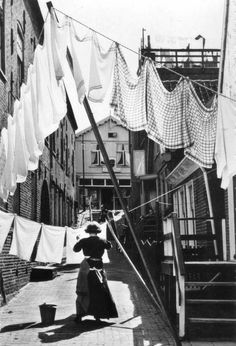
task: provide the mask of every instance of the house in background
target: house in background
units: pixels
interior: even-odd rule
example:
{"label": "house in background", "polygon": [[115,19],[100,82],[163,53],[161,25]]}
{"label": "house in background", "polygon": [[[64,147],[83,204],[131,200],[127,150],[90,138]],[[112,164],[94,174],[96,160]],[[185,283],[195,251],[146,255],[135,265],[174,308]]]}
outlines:
{"label": "house in background", "polygon": [[[91,127],[89,127],[78,133],[76,137],[76,164],[76,176],[78,191],[79,208],[85,210],[91,203],[92,209],[99,209],[103,205],[109,209],[120,209],[120,204],[115,192],[110,176],[103,160],[102,154]],[[129,131],[123,126],[114,117],[110,116],[96,123],[102,138],[112,166],[120,187],[121,193],[128,206],[130,194],[130,166],[129,143]]]}

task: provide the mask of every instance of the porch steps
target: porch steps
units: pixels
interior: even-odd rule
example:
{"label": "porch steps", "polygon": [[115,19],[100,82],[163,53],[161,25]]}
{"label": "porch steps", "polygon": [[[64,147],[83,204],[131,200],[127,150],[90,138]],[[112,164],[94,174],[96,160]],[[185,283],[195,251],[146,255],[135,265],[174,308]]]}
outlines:
{"label": "porch steps", "polygon": [[194,335],[202,324],[209,325],[202,333],[207,333],[208,329],[210,334],[216,332],[225,335],[227,334],[235,337],[232,326],[236,324],[236,262],[222,262],[218,261],[214,262],[207,261],[203,262],[199,261],[200,262],[185,262],[186,275],[185,276],[185,293],[186,297],[185,301],[186,307],[186,326],[189,333]]}

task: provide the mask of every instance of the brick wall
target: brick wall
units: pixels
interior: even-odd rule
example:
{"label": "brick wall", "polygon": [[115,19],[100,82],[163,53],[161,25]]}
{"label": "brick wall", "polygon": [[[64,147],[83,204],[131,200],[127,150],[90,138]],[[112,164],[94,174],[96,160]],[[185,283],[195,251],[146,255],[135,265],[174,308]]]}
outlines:
{"label": "brick wall", "polygon": [[[60,133],[55,138],[59,156],[55,155],[51,155],[51,149],[49,144],[45,147],[39,163],[38,169],[33,172],[29,172],[26,181],[18,185],[16,193],[8,198],[8,203],[4,203],[0,198],[0,209],[6,211],[16,213],[21,216],[35,221],[40,223],[42,214],[41,195],[43,183],[45,181],[49,191],[49,198],[48,202],[50,206],[49,218],[50,224],[61,225],[70,225],[75,222],[74,216],[75,178],[72,174],[72,153],[74,149],[75,137],[75,129],[72,125],[70,119],[66,118],[60,123],[64,130],[62,139]],[[17,54],[16,50],[17,36],[17,23],[20,23],[24,31],[24,73],[26,82],[28,66],[33,60],[34,49],[37,42],[37,37],[41,31],[42,27],[42,18],[37,13],[36,0],[5,0],[5,23],[7,23],[5,30],[5,52],[6,62],[5,77],[10,82],[12,74],[15,82],[17,78]],[[12,296],[16,292],[27,283],[29,282],[31,267],[36,263],[30,263],[8,254],[11,243],[12,235],[12,230],[8,236],[4,246],[3,251],[0,255],[0,269],[3,277],[5,290],[8,297]],[[10,89],[10,85],[3,77],[5,76],[0,72],[0,128],[6,125],[6,113],[5,111],[8,107],[8,93]],[[61,220],[58,209],[55,215],[55,206],[54,193],[55,187],[63,193],[63,202],[62,209],[68,211]],[[65,162],[60,162],[61,149],[64,151],[63,156],[65,159],[65,149],[69,150],[68,158],[70,170],[69,172],[65,172]],[[13,48],[13,55],[11,52],[11,29],[13,30],[14,41]],[[65,136],[67,135],[71,143],[69,149],[65,147]],[[16,93],[16,84],[14,81],[13,86],[13,93]],[[60,144],[61,140],[64,144],[62,149]],[[60,198],[57,194],[56,198]]]}

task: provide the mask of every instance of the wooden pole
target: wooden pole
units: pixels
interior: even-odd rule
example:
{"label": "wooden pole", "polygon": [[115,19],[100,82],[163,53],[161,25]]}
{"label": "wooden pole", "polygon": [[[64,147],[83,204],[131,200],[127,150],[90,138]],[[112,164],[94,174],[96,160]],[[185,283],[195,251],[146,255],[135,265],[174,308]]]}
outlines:
{"label": "wooden pole", "polygon": [[141,275],[137,269],[134,264],[131,260],[124,248],[116,236],[112,226],[110,222],[108,220],[107,222],[108,228],[116,242],[126,258],[133,269],[137,275],[139,279],[147,291],[157,308],[159,308],[161,311],[161,308],[158,302],[151,292],[143,279]]}
{"label": "wooden pole", "polygon": [[107,153],[102,139],[96,123],[93,114],[86,96],[85,97],[83,103],[85,109],[88,117],[95,136],[100,149],[103,156],[104,161],[109,173],[115,190],[122,208],[129,227],[130,231],[132,235],[143,264],[145,270],[147,274],[154,292],[157,298],[163,314],[165,317],[172,332],[172,334],[175,340],[177,345],[181,345],[178,336],[174,327],[171,322],[161,298],[160,294],[158,292],[146,262],[136,236],[129,214],[128,210],[123,200],[117,180],[109,160],[108,154]]}

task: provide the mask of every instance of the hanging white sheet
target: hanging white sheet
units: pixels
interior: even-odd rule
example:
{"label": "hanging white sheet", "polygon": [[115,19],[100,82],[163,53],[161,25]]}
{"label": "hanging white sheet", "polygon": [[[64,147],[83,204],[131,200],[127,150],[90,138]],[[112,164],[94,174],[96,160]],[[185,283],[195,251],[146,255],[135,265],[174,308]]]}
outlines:
{"label": "hanging white sheet", "polygon": [[229,186],[230,180],[236,173],[236,145],[234,145],[235,140],[236,136],[236,103],[226,98],[219,95],[218,100],[218,108],[217,131],[217,138],[215,152],[215,157],[217,164],[217,174],[218,178],[222,178],[221,185],[222,188],[225,189]]}
{"label": "hanging white sheet", "polygon": [[228,2],[228,11],[224,11],[227,13],[226,31],[222,41],[222,55],[220,71],[219,92],[233,100],[227,99],[219,94],[218,97],[218,112],[216,137],[215,156],[217,167],[217,174],[218,178],[222,178],[221,187],[225,189],[228,188],[232,178],[236,173],[236,104],[236,78],[235,74],[236,68],[236,1],[232,0]]}
{"label": "hanging white sheet", "polygon": [[14,194],[16,187],[16,175],[13,170],[14,164],[15,139],[15,125],[13,121],[13,119],[11,115],[8,116],[7,139],[8,139],[7,146],[7,157],[6,162],[0,183],[0,196],[6,203],[8,198],[9,193]]}
{"label": "hanging white sheet", "polygon": [[0,253],[1,253],[5,242],[8,234],[9,232],[14,219],[14,214],[8,213],[6,213],[2,211],[0,211]]}
{"label": "hanging white sheet", "polygon": [[[14,108],[13,121],[15,124],[15,133],[16,131],[15,142],[14,162],[13,171],[16,176],[17,182],[18,183],[22,183],[26,180],[28,172],[29,158],[29,153],[27,149],[25,135],[24,117],[23,110],[23,100],[20,101],[16,100],[14,104]],[[24,94],[25,84],[23,84],[21,88],[21,94]]]}
{"label": "hanging white sheet", "polygon": [[82,228],[75,229],[68,227],[67,226],[66,241],[66,263],[71,264],[78,264],[82,262],[84,258],[82,251],[78,252],[74,252],[73,249],[73,248],[76,243],[80,239],[84,236],[84,228],[86,227],[80,227]]}
{"label": "hanging white sheet", "polygon": [[42,231],[40,239],[36,257],[35,261],[49,263],[51,262],[54,263],[61,263],[63,255],[63,250],[65,235],[65,227],[54,226],[46,225],[42,224]]}
{"label": "hanging white sheet", "polygon": [[4,171],[5,163],[6,165],[7,154],[8,136],[8,132],[6,128],[4,128],[1,130],[0,147],[0,186],[1,184],[1,179]]}
{"label": "hanging white sheet", "polygon": [[35,244],[40,230],[41,228],[41,224],[19,216],[16,216],[14,221],[13,236],[11,247],[9,253],[9,254],[17,256],[21,259],[29,261],[31,257],[33,250]]}
{"label": "hanging white sheet", "polygon": [[[33,90],[32,85],[33,82],[32,77],[32,65],[28,70],[28,77],[27,84],[24,88],[22,84],[21,93],[21,98],[23,115],[24,131],[26,145],[29,155],[28,170],[34,170],[38,168],[39,157],[43,151],[39,149],[43,146],[37,141],[37,137],[36,133],[37,131],[36,127],[39,129],[36,118],[37,115],[34,108],[35,107],[32,103],[33,96],[32,95]],[[43,138],[39,141],[42,142]]]}
{"label": "hanging white sheet", "polygon": [[107,51],[103,51],[98,40],[97,36],[94,31],[91,42],[91,47],[90,70],[89,80],[88,95],[88,99],[93,102],[103,102],[105,96],[109,85],[111,80],[112,73],[114,65],[115,51],[115,43],[113,42]]}

